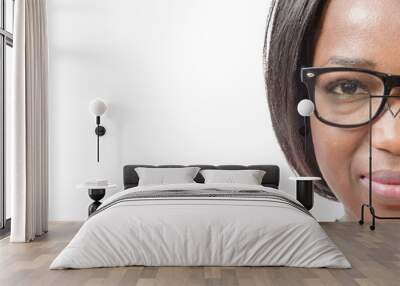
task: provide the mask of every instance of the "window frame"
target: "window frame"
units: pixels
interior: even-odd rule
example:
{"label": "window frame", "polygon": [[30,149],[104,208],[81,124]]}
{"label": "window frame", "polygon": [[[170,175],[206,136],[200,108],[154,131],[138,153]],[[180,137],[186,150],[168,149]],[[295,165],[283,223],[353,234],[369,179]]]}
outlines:
{"label": "window frame", "polygon": [[[5,119],[6,75],[6,61],[7,57],[6,52],[7,46],[13,48],[13,32],[9,32],[6,28],[6,24],[7,16],[6,6],[6,0],[0,0],[1,9],[0,38],[0,64],[1,62],[0,71],[0,236],[2,236],[10,231],[10,217],[8,220],[6,217],[6,201],[5,178]],[[11,17],[14,19],[14,14],[15,0],[11,0],[13,5]]]}

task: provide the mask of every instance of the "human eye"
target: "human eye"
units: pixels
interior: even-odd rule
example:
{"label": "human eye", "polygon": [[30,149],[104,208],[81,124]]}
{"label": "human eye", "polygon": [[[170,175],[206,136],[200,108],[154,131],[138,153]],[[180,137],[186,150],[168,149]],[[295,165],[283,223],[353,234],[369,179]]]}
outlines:
{"label": "human eye", "polygon": [[355,79],[340,79],[332,82],[329,82],[325,87],[325,91],[331,94],[342,97],[353,97],[364,96],[370,94],[370,92],[368,86],[359,80]]}

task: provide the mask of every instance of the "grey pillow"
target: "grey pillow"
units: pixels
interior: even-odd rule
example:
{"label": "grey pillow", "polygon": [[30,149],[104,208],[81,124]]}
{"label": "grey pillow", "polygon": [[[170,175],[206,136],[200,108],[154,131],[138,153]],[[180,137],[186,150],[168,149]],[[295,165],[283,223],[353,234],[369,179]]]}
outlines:
{"label": "grey pillow", "polygon": [[136,167],[135,170],[139,177],[138,186],[153,185],[176,184],[195,183],[194,179],[197,175],[200,169],[199,167],[190,167],[168,168],[156,168]]}
{"label": "grey pillow", "polygon": [[200,172],[204,178],[206,183],[227,183],[255,185],[261,185],[264,176],[266,172],[261,170],[221,170],[207,169]]}

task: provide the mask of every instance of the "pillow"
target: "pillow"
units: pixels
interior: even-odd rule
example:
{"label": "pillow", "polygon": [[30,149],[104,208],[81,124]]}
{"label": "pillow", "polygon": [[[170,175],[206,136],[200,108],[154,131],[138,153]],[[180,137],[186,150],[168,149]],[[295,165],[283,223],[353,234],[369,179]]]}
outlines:
{"label": "pillow", "polygon": [[231,183],[242,184],[257,185],[261,185],[264,176],[266,172],[261,170],[248,170],[250,169],[243,170],[221,170],[207,169],[200,172],[204,178],[205,183]]}
{"label": "pillow", "polygon": [[178,184],[191,183],[195,183],[194,179],[197,175],[200,169],[199,167],[189,167],[167,168],[156,168],[136,167],[135,170],[139,177],[138,186],[153,185]]}

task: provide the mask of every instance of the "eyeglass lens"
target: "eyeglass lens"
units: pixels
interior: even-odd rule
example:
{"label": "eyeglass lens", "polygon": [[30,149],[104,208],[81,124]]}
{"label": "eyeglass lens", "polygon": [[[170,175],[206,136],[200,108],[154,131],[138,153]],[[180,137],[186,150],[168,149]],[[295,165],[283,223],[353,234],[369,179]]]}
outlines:
{"label": "eyeglass lens", "polygon": [[[321,74],[316,77],[315,82],[314,99],[317,112],[322,119],[335,124],[346,125],[355,125],[369,122],[370,95],[384,95],[384,82],[378,77],[368,73],[351,71],[335,71]],[[377,113],[384,98],[371,98],[371,118]]]}

